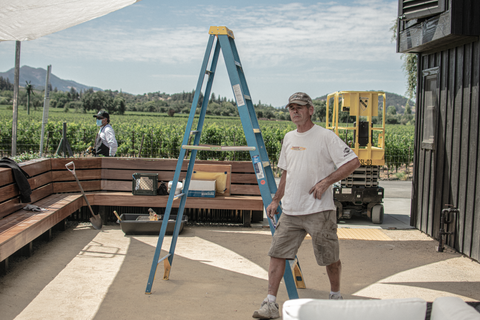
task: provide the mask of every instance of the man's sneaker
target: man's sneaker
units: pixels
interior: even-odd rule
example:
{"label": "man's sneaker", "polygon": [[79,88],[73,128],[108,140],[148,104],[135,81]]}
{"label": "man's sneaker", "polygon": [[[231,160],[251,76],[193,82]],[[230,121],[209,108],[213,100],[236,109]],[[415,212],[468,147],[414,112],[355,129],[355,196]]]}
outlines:
{"label": "man's sneaker", "polygon": [[277,303],[265,300],[262,303],[261,308],[258,310],[254,311],[253,318],[264,319],[275,319],[280,317],[279,312],[279,307]]}
{"label": "man's sneaker", "polygon": [[329,299],[334,300],[343,300],[343,298],[341,294],[339,293],[335,293],[337,294],[329,294]]}

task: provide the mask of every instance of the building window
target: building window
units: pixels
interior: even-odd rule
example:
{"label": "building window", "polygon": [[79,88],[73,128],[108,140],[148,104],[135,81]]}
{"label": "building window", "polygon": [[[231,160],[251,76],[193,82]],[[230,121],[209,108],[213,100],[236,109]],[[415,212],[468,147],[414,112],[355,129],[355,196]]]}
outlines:
{"label": "building window", "polygon": [[445,0],[399,0],[399,18],[406,20],[423,18],[427,17],[441,13],[445,11]]}
{"label": "building window", "polygon": [[436,130],[437,128],[438,91],[438,80],[439,68],[430,68],[432,69],[423,70],[423,80],[424,86],[423,105],[424,109],[423,126],[423,130],[422,149],[427,149],[434,150]]}

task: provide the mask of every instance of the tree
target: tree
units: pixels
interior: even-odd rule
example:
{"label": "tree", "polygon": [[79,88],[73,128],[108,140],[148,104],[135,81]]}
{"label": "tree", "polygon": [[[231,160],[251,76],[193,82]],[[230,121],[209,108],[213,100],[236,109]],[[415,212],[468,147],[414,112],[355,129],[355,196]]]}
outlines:
{"label": "tree", "polygon": [[389,106],[387,109],[387,113],[390,115],[396,115],[397,113],[396,107],[394,106]]}
{"label": "tree", "polygon": [[[402,68],[407,76],[407,90],[405,94],[408,98],[407,105],[408,106],[410,101],[416,96],[417,76],[417,54],[406,53],[408,54],[402,54],[400,58],[403,62]],[[395,18],[394,25],[389,29],[393,33],[391,40],[396,42],[398,24],[398,20]]]}

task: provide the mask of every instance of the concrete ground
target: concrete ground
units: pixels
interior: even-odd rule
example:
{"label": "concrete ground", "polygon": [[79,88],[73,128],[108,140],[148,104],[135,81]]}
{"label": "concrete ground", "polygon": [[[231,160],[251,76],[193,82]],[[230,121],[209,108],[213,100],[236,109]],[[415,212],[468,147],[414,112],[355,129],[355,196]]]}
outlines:
{"label": "concrete ground", "polygon": [[[157,240],[156,236],[125,236],[119,225],[106,225],[101,233],[84,224],[57,233],[52,241],[40,243],[32,257],[14,262],[9,273],[0,278],[0,311],[2,320],[21,319],[216,319],[221,317],[231,319],[249,319],[266,295],[269,258],[266,254],[270,245],[271,235],[269,229],[258,223],[251,228],[233,227],[186,227],[178,240],[169,281],[162,280],[163,265],[159,265],[151,296],[144,294]],[[342,292],[345,299],[379,299],[417,297],[430,301],[441,296],[458,296],[467,301],[480,301],[480,264],[449,249],[442,253],[435,251],[436,241],[409,226],[410,194],[411,182],[381,182],[385,189],[385,224],[376,226],[363,219],[354,219],[339,224],[339,232],[342,264]],[[317,266],[313,256],[311,241],[307,236],[298,254],[307,289],[298,289],[300,298],[328,298],[329,286],[325,268]],[[282,283],[278,298],[280,305],[289,298]],[[167,236],[164,241],[163,249],[168,251],[171,237]]]}

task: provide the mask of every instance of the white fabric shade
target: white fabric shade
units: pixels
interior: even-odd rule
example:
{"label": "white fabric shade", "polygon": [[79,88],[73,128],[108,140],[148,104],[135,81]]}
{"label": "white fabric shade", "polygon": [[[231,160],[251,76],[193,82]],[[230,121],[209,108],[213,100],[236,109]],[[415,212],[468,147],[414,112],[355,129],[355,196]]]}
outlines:
{"label": "white fabric shade", "polygon": [[0,0],[0,41],[19,41],[32,40],[79,24],[107,14],[125,7],[141,0]]}

